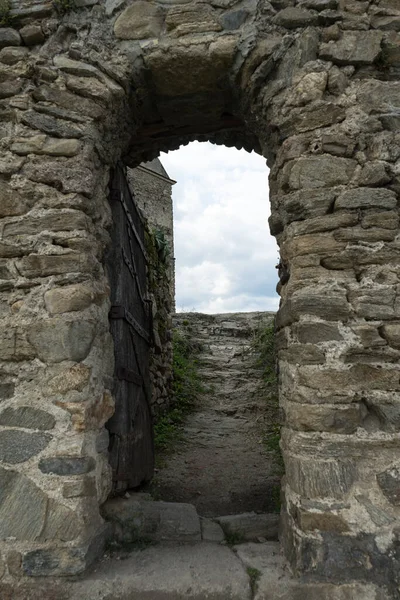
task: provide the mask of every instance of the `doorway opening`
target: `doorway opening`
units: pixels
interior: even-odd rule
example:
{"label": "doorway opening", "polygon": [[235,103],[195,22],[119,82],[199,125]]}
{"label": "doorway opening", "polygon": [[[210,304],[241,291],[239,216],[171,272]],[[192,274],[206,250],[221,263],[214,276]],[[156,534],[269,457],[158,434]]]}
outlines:
{"label": "doorway opening", "polygon": [[[160,398],[157,379],[164,376],[161,369],[153,375],[151,395],[158,395],[152,406],[155,429],[156,468],[153,480],[146,488],[158,500],[192,504],[202,517],[217,518],[227,515],[276,513],[272,538],[276,536],[280,499],[280,480],[283,473],[283,464],[279,448],[279,418],[277,384],[273,345],[275,312],[278,306],[278,297],[275,291],[278,249],[268,230],[269,213],[267,171],[264,159],[256,154],[206,143],[195,142],[175,152],[160,155],[161,163],[143,163],[139,169],[153,172],[153,181],[143,179],[150,176],[134,168],[128,176],[137,202],[150,223],[151,232],[166,242],[166,265],[176,289],[176,314],[172,315],[171,332],[173,356],[169,395],[165,402]],[[174,227],[172,233],[167,215],[169,198],[165,186],[168,180],[173,183]],[[160,348],[153,358],[159,362]]]}

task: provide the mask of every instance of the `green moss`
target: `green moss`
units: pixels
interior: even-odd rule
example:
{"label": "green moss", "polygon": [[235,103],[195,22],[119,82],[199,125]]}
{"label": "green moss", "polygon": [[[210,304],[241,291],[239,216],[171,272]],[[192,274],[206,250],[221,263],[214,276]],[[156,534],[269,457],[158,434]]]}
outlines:
{"label": "green moss", "polygon": [[[255,366],[261,370],[262,383],[261,384],[261,390],[266,399],[266,423],[263,434],[263,444],[265,449],[271,454],[274,459],[275,467],[275,474],[281,476],[284,472],[284,463],[280,448],[281,426],[278,391],[278,384],[276,368],[276,364],[277,360],[275,346],[275,333],[273,324],[261,326],[255,333],[251,345],[251,351],[255,358]],[[274,502],[276,506],[275,510],[279,511],[280,503],[279,495],[276,494]]]}
{"label": "green moss", "polygon": [[75,1],[75,0],[53,0],[53,5],[58,14],[63,15],[75,9],[73,8],[76,8]]}
{"label": "green moss", "polygon": [[6,27],[12,25],[12,18],[10,13],[11,9],[10,3],[9,0],[0,0],[0,27]]}
{"label": "green moss", "polygon": [[245,541],[245,539],[244,534],[240,531],[230,531],[224,530],[224,533],[226,544],[231,547],[235,545],[239,544]]}
{"label": "green moss", "polygon": [[200,348],[194,345],[189,338],[175,331],[173,335],[173,360],[172,405],[170,410],[163,416],[159,419],[154,428],[155,444],[156,453],[169,453],[175,448],[177,443],[182,440],[182,428],[187,415],[192,412],[197,398],[204,391],[198,373],[196,357]]}
{"label": "green moss", "polygon": [[247,573],[249,577],[250,581],[250,585],[253,597],[256,592],[257,584],[258,581],[261,576],[261,570],[260,572],[257,568],[249,567],[247,569]]}

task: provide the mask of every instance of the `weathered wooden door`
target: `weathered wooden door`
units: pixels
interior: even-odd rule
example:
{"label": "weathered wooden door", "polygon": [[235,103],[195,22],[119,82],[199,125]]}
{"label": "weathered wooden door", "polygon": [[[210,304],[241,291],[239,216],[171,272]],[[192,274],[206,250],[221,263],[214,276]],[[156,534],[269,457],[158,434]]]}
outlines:
{"label": "weathered wooden door", "polygon": [[107,260],[107,266],[111,287],[111,297],[110,324],[115,346],[115,361],[114,394],[116,405],[115,413],[107,425],[110,435],[110,462],[113,472],[113,492],[117,493],[138,486],[152,477],[154,466],[153,436],[149,392],[149,358],[151,327],[151,311],[146,289],[146,252],[144,242],[144,226],[127,181],[123,167],[118,165],[112,175],[110,185],[110,202],[113,216],[112,247]]}

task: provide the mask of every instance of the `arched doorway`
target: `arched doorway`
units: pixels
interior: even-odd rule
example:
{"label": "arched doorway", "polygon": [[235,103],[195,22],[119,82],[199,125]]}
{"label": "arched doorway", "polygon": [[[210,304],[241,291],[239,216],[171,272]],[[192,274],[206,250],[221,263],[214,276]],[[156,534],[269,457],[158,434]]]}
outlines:
{"label": "arched doorway", "polygon": [[[290,277],[282,287],[277,337],[280,355],[281,402],[287,419],[282,442],[286,462],[285,503],[282,542],[294,570],[327,582],[365,581],[397,590],[398,448],[398,244],[398,124],[392,108],[398,106],[398,35],[395,28],[396,8],[387,1],[383,16],[361,6],[364,30],[353,29],[354,15],[350,6],[309,2],[302,8],[278,2],[240,12],[220,5],[122,4],[90,2],[65,14],[49,21],[53,7],[45,3],[11,10],[16,26],[3,34],[4,155],[2,161],[2,273],[5,321],[2,343],[4,409],[1,414],[2,508],[13,507],[13,517],[2,530],[4,552],[20,551],[24,576],[75,573],[84,569],[101,525],[97,507],[109,493],[109,471],[102,428],[114,408],[109,390],[113,350],[108,327],[109,293],[103,263],[111,217],[107,197],[109,171],[120,158],[132,166],[194,138],[243,147],[263,153],[271,167],[271,228],[281,248],[282,265]],[[20,497],[34,501],[35,525],[23,519],[27,509]],[[32,18],[42,20],[39,30],[23,30]]]}

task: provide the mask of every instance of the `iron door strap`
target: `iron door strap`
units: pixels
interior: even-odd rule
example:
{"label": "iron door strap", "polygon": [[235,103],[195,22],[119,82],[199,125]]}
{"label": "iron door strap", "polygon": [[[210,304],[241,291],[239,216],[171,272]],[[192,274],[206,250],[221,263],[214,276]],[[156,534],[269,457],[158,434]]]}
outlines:
{"label": "iron door strap", "polygon": [[150,343],[150,337],[147,331],[144,329],[130,312],[129,310],[124,307],[120,305],[112,305],[109,315],[111,319],[116,320],[120,319],[124,320],[148,343]]}
{"label": "iron door strap", "polygon": [[118,367],[116,370],[116,375],[117,379],[122,380],[124,380],[135,384],[141,387],[143,383],[143,379],[141,375],[135,371],[132,370],[125,367]]}

